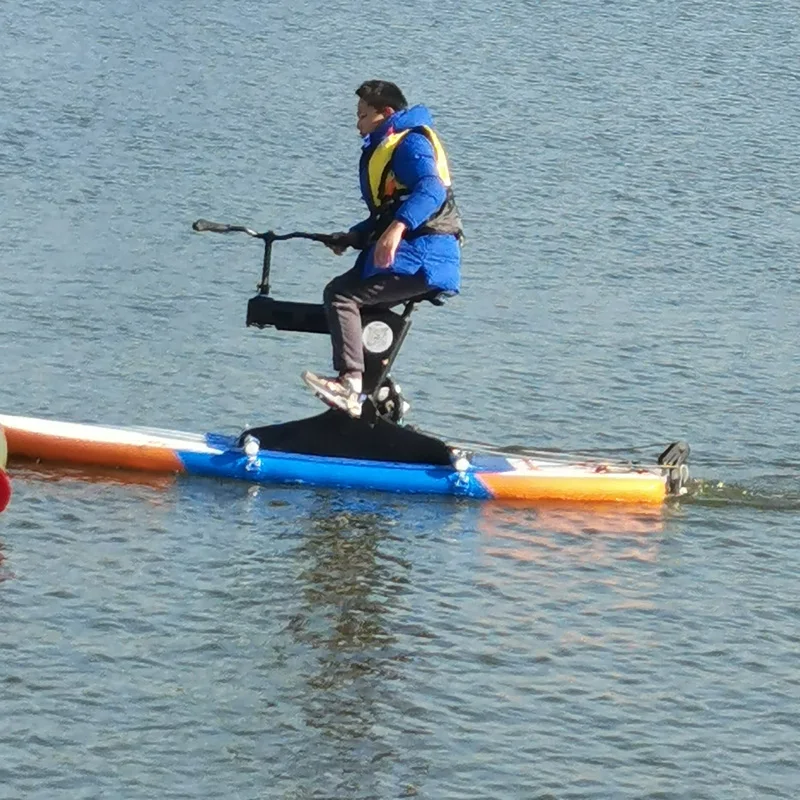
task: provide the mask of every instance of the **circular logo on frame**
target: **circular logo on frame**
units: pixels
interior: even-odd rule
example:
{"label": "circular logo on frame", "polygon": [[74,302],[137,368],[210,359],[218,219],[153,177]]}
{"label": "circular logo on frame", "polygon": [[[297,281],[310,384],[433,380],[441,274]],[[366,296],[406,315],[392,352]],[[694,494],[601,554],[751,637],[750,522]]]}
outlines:
{"label": "circular logo on frame", "polygon": [[362,340],[364,347],[368,352],[375,353],[382,353],[389,349],[393,341],[393,333],[391,327],[383,321],[376,320],[367,324],[364,328],[362,334]]}

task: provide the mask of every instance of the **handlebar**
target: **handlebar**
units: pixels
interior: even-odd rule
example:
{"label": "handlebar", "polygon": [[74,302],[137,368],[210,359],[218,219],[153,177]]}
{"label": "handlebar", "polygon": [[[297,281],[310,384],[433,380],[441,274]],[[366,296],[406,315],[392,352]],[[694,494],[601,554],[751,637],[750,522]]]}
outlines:
{"label": "handlebar", "polygon": [[265,296],[269,295],[270,287],[269,282],[272,246],[275,241],[294,239],[304,239],[319,242],[330,246],[340,243],[340,237],[330,234],[313,233],[297,231],[284,234],[277,234],[273,231],[260,233],[244,226],[219,223],[203,219],[198,219],[191,226],[197,232],[205,232],[226,233],[241,232],[264,242],[262,277],[257,287],[261,295]]}
{"label": "handlebar", "polygon": [[260,239],[266,242],[270,242],[294,239],[304,239],[318,242],[328,245],[335,244],[338,238],[330,234],[313,233],[297,231],[284,234],[277,234],[272,231],[260,233],[244,226],[219,223],[203,219],[199,219],[191,225],[196,232],[208,232],[223,233],[242,232],[254,238]]}

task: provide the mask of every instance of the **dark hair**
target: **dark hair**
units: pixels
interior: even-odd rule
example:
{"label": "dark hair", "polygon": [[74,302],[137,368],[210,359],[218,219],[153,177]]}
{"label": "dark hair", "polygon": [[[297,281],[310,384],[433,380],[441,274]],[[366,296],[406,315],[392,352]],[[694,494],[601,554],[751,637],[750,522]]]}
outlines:
{"label": "dark hair", "polygon": [[379,80],[370,80],[362,83],[355,92],[358,97],[371,107],[380,111],[387,107],[399,110],[407,108],[408,104],[404,95],[397,85],[391,82]]}

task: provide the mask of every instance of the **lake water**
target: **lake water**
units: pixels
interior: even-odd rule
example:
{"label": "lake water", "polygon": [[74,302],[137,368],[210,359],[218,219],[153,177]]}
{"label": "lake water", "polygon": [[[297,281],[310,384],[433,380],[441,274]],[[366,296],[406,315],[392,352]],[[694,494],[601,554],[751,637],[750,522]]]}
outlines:
{"label": "lake water", "polygon": [[[365,78],[385,76],[431,107],[449,152],[467,230],[462,295],[443,308],[420,308],[396,367],[417,424],[447,436],[516,445],[654,455],[673,438],[692,443],[692,494],[661,512],[515,507],[169,478],[127,482],[121,475],[12,467],[15,499],[0,519],[0,686],[0,798],[659,798],[795,798],[800,784],[800,593],[800,492],[797,427],[800,416],[800,179],[798,3],[511,1],[491,9],[446,0],[370,7],[342,2],[101,3],[5,0],[0,36],[1,411],[56,419],[225,432],[314,413],[320,406],[298,379],[301,370],[328,368],[326,338],[247,329],[244,310],[260,274],[260,247],[244,238],[198,236],[189,227],[198,216],[280,230],[338,230],[363,217],[356,177],[355,87]],[[326,281],[351,263],[309,243],[285,243],[274,248],[273,294],[290,299],[318,299]]]}

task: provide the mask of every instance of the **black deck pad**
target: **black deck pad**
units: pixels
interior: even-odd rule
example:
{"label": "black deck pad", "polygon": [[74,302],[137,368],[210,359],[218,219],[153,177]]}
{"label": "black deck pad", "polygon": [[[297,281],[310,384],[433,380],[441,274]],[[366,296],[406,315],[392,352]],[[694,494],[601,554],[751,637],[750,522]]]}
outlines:
{"label": "black deck pad", "polygon": [[259,440],[261,449],[281,452],[334,457],[418,464],[449,465],[451,461],[449,447],[440,440],[380,418],[372,425],[363,420],[353,418],[343,412],[332,409],[317,416],[278,424],[248,429],[241,434],[236,445],[241,446],[248,433]]}

